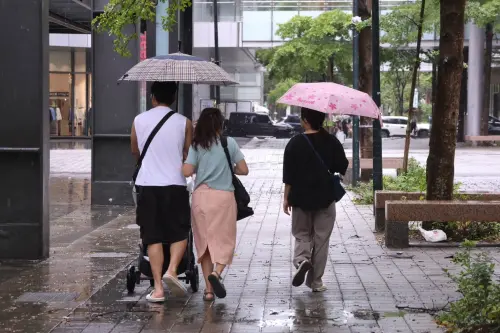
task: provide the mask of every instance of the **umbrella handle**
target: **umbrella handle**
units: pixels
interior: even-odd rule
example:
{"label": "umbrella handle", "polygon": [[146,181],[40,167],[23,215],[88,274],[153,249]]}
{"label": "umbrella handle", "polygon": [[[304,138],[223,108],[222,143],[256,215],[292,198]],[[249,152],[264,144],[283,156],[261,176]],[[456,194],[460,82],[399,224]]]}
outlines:
{"label": "umbrella handle", "polygon": [[[179,108],[179,90],[180,86],[179,82],[176,82],[177,87],[176,94],[176,110],[175,110],[178,114]],[[179,44],[180,46],[180,42],[179,40]]]}

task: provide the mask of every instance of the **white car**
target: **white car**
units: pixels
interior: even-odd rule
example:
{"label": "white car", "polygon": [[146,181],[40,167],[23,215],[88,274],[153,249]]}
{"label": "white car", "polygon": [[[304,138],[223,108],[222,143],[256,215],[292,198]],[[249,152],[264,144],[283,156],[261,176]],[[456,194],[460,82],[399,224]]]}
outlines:
{"label": "white car", "polygon": [[[399,136],[405,136],[407,127],[408,121],[407,117],[401,116],[382,116],[382,131],[381,133],[382,137]],[[416,134],[419,138],[425,138],[429,137],[430,131],[430,125],[425,123],[417,123]]]}

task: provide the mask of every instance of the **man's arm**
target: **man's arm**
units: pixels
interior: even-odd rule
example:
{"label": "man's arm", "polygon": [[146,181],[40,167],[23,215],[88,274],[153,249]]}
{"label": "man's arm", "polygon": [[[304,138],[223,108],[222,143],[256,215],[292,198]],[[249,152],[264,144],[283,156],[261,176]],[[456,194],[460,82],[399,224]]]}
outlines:
{"label": "man's arm", "polygon": [[135,124],[133,123],[131,131],[131,151],[136,161],[138,161],[140,156],[140,151],[138,145],[137,137],[135,129]]}
{"label": "man's arm", "polygon": [[183,151],[183,160],[184,162],[187,158],[189,151],[190,146],[192,145],[193,135],[193,126],[191,120],[187,119],[186,123],[185,134],[185,139]]}

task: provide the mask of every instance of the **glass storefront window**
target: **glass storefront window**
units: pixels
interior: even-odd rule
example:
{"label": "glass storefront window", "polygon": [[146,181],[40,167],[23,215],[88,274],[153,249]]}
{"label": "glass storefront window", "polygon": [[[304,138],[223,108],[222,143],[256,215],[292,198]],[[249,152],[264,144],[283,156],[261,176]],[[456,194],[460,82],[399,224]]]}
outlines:
{"label": "glass storefront window", "polygon": [[52,72],[71,72],[71,55],[70,51],[53,51],[51,50],[49,54],[49,71]]}
{"label": "glass storefront window", "polygon": [[85,129],[88,110],[87,105],[87,91],[86,74],[75,74],[74,99],[74,136],[80,136],[85,135],[86,130]]}
{"label": "glass storefront window", "polygon": [[87,70],[87,50],[76,49],[78,50],[63,49],[65,50],[50,50],[50,71],[49,78],[50,100],[49,104],[50,118],[50,130],[51,136],[56,137],[87,136],[91,135],[90,120],[91,107],[90,103],[91,97],[91,77]]}
{"label": "glass storefront window", "polygon": [[86,62],[86,52],[85,50],[81,51],[77,50],[79,51],[75,51],[74,58],[75,63],[74,66],[75,66],[74,71],[77,72],[81,72],[85,73],[87,71]]}
{"label": "glass storefront window", "polygon": [[71,136],[73,128],[72,123],[72,101],[71,90],[72,78],[71,74],[64,74],[50,73],[49,78],[50,92],[49,107],[51,123],[51,135],[58,136]]}

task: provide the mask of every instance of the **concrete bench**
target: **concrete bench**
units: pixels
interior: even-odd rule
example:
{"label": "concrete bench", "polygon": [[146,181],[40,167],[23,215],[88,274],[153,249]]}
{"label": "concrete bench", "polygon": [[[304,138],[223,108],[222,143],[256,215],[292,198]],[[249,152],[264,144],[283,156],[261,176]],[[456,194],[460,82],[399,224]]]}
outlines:
{"label": "concrete bench", "polygon": [[[387,201],[406,200],[420,200],[425,197],[426,193],[414,192],[388,191],[376,191],[374,201],[375,199],[375,230],[382,233],[385,229],[385,217],[386,213],[385,209]],[[459,192],[454,200],[467,200],[490,201],[500,201],[500,193],[478,192]]]}
{"label": "concrete bench", "polygon": [[[399,176],[400,171],[403,167],[403,158],[382,158],[382,169],[396,169]],[[344,184],[351,184],[352,180],[353,160],[352,158],[348,158],[349,163],[349,167],[346,172],[346,174],[343,178]],[[369,158],[360,158],[360,169],[373,169],[373,159]]]}
{"label": "concrete bench", "polygon": [[500,201],[428,201],[422,200],[412,201],[387,201],[385,209],[386,211],[385,243],[387,247],[394,248],[405,248],[409,247],[409,229],[408,222],[412,221],[459,222],[475,221],[482,222],[496,222],[500,220]]}
{"label": "concrete bench", "polygon": [[487,135],[485,136],[465,136],[465,141],[474,142],[483,142],[487,141],[494,142],[500,141],[500,135]]}

